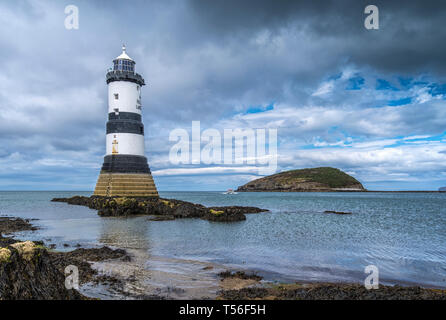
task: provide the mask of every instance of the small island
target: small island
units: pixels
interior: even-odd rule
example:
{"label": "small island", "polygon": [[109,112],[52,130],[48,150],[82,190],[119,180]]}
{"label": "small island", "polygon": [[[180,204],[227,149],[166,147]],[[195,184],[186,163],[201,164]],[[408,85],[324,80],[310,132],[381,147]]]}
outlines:
{"label": "small island", "polygon": [[237,192],[315,192],[360,191],[367,191],[358,180],[344,172],[336,168],[328,167],[318,167],[316,168],[310,168],[287,171],[261,178],[249,182],[242,186],[238,187]]}

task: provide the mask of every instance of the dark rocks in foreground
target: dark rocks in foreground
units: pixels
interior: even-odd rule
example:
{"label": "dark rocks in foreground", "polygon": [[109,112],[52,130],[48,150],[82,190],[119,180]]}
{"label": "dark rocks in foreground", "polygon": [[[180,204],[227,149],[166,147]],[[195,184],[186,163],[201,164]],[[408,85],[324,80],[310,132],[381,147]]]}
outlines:
{"label": "dark rocks in foreground", "polygon": [[77,266],[79,271],[79,281],[81,285],[88,282],[98,283],[103,282],[115,285],[120,281],[110,276],[99,275],[97,271],[91,267],[91,262],[95,262],[109,260],[131,261],[131,258],[124,249],[112,249],[106,246],[99,248],[79,248],[69,252],[50,252],[50,256],[53,263],[59,271],[63,272],[66,266],[71,265]]}
{"label": "dark rocks in foreground", "polygon": [[[261,282],[262,278],[254,273],[247,274],[245,271],[226,271],[219,274],[221,281],[232,279],[236,280],[232,286],[227,287],[219,292],[219,299],[234,300],[256,300],[260,299],[277,300],[446,300],[446,290],[431,289],[416,287],[388,286],[384,286],[380,285],[378,289],[367,290],[364,285],[360,284],[334,283],[267,283]],[[246,282],[247,286],[238,287],[240,283],[249,280],[253,280],[256,282]]]}
{"label": "dark rocks in foreground", "polygon": [[313,284],[284,284],[254,287],[248,287],[237,290],[224,290],[220,292],[219,299],[236,300],[266,299],[279,300],[446,300],[446,290],[428,289],[417,287],[385,286],[380,285],[378,289],[367,290],[362,284],[344,284],[322,283],[315,283]]}
{"label": "dark rocks in foreground", "polygon": [[12,243],[5,247],[0,248],[0,300],[35,299],[70,300],[83,298],[83,296],[73,289],[66,289],[64,273],[57,269],[52,260],[48,252],[45,248],[30,241]]}
{"label": "dark rocks in foreground", "polygon": [[[224,271],[219,274],[221,281],[232,279],[236,280],[229,288],[219,291],[218,299],[235,300],[256,300],[260,299],[277,300],[446,300],[446,290],[436,289],[431,289],[418,287],[386,286],[380,285],[378,289],[367,290],[363,284],[337,283],[269,283],[261,282],[262,277],[254,273],[247,273],[244,271]],[[240,283],[248,280],[255,280],[245,283],[248,285],[237,288]]]}
{"label": "dark rocks in foreground", "polygon": [[5,238],[0,235],[0,300],[70,300],[89,299],[73,289],[65,289],[65,268],[71,264],[78,268],[80,285],[88,282],[108,284],[116,289],[124,288],[122,281],[108,275],[99,275],[97,270],[92,268],[90,262],[118,259],[122,261],[130,261],[131,257],[123,249],[112,249],[107,247],[86,249],[81,248],[68,252],[57,252],[51,251],[38,242],[16,240],[12,238]]}
{"label": "dark rocks in foreground", "polygon": [[121,197],[101,197],[95,196],[89,197],[75,196],[70,198],[55,198],[51,201],[58,202],[64,202],[74,205],[81,205],[98,210],[99,216],[121,216],[144,215],[152,215],[157,217],[150,220],[172,220],[178,218],[199,218],[211,221],[229,222],[246,220],[245,214],[264,212],[269,210],[252,207],[235,206],[219,207],[206,207],[202,205],[174,199],[166,199],[154,197],[139,198]]}
{"label": "dark rocks in foreground", "polygon": [[31,224],[29,219],[16,218],[4,217],[0,217],[0,233],[6,234],[20,231],[31,230],[37,230],[37,227],[36,227]]}
{"label": "dark rocks in foreground", "polygon": [[120,287],[124,285],[118,280],[108,275],[99,275],[97,271],[91,267],[90,262],[117,259],[124,261],[130,261],[130,257],[125,250],[119,249],[115,250],[107,247],[86,249],[80,248],[70,252],[54,252],[45,247],[43,241],[22,241],[9,237],[3,237],[1,233],[11,233],[21,231],[38,229],[27,220],[19,218],[1,217],[0,223],[0,300],[21,300],[25,299],[48,300],[68,300],[89,299],[77,291],[65,288],[65,268],[70,265],[78,266],[80,285],[87,282],[100,283],[106,283]]}
{"label": "dark rocks in foreground", "polygon": [[222,279],[234,278],[237,279],[248,280],[250,279],[259,281],[263,279],[263,278],[255,273],[247,273],[244,271],[233,271],[227,270],[222,272],[221,272],[217,275]]}
{"label": "dark rocks in foreground", "polygon": [[107,275],[99,275],[97,271],[91,267],[90,262],[117,259],[127,261],[131,259],[127,254],[125,250],[119,249],[114,250],[107,247],[87,249],[80,248],[70,252],[53,252],[41,245],[30,241],[21,242],[10,238],[4,238],[0,236],[0,300],[70,300],[89,299],[77,291],[65,288],[65,276],[64,271],[67,266],[74,265],[79,269],[79,281],[81,285],[88,282],[109,284],[118,288],[123,287],[122,281]]}

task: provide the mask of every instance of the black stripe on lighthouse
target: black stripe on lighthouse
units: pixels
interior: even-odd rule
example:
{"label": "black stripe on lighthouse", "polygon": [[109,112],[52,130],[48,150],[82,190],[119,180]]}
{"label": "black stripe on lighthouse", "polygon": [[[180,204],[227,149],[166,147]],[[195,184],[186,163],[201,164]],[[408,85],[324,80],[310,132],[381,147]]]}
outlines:
{"label": "black stripe on lighthouse", "polygon": [[101,172],[106,173],[151,173],[145,156],[131,155],[108,155],[104,157],[104,161],[102,167]]}
{"label": "black stripe on lighthouse", "polygon": [[132,120],[141,122],[142,120],[142,118],[140,114],[132,112],[120,112],[114,113],[114,112],[108,114],[108,120]]}
{"label": "black stripe on lighthouse", "polygon": [[128,133],[144,135],[144,126],[141,122],[130,120],[112,120],[107,122],[106,127],[106,132],[107,134],[114,133]]}

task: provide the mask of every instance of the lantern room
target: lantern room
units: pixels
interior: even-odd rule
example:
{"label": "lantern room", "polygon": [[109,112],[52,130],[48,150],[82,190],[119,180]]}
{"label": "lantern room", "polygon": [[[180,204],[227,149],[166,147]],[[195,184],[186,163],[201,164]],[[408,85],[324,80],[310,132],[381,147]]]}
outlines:
{"label": "lantern room", "polygon": [[118,71],[135,73],[135,63],[126,53],[126,49],[125,44],[122,48],[123,51],[122,54],[115,59],[113,61],[114,65],[113,67],[113,71]]}

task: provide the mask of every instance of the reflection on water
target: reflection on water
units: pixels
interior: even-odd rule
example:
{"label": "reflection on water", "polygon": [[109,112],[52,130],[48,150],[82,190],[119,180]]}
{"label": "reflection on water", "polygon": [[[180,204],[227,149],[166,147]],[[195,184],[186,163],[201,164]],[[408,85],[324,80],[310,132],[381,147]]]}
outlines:
{"label": "reflection on water", "polygon": [[[114,261],[98,262],[93,265],[101,272],[125,280],[125,286],[124,291],[134,296],[143,296],[154,295],[177,299],[199,299],[205,297],[214,298],[218,289],[217,273],[223,271],[223,267],[193,260],[178,259],[152,255],[152,249],[151,244],[157,240],[152,238],[150,232],[157,223],[151,224],[146,216],[138,216],[140,217],[123,218],[107,217],[102,220],[99,242],[103,244],[126,249],[132,258],[130,262]],[[94,288],[86,288],[84,293],[101,298],[120,298],[120,294],[112,295],[106,290],[98,290]]]}
{"label": "reflection on water", "polygon": [[150,252],[150,245],[152,240],[149,233],[147,217],[143,216],[137,216],[139,217],[123,218],[107,217],[102,219],[99,241],[104,244],[117,247],[129,249],[143,249]]}

